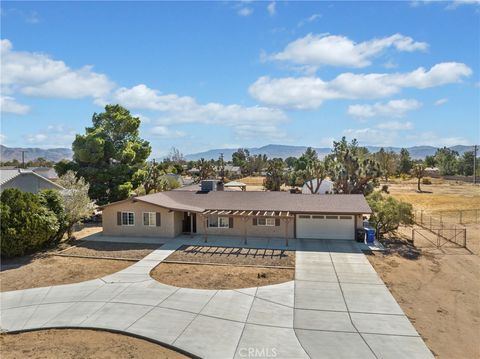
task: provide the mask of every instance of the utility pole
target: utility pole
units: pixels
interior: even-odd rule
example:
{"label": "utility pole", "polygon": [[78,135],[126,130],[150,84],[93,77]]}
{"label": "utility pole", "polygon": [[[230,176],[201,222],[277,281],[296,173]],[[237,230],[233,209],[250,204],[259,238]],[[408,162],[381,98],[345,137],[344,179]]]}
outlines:
{"label": "utility pole", "polygon": [[25,169],[25,152],[27,151],[23,150],[21,151],[22,153],[22,168]]}
{"label": "utility pole", "polygon": [[473,168],[473,182],[475,186],[476,184],[476,164],[477,152],[478,146],[476,145],[474,145],[474,151]]}

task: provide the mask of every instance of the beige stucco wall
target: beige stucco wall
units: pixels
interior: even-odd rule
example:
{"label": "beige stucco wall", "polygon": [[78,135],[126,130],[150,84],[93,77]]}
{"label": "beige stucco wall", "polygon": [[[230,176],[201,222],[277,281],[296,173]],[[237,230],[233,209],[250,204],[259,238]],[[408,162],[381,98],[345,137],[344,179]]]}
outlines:
{"label": "beige stucco wall", "polygon": [[[233,228],[216,228],[208,227],[207,230],[208,235],[242,236],[244,236],[245,226],[246,224],[247,236],[254,237],[274,237],[285,238],[286,228],[286,224],[284,219],[280,219],[280,226],[254,226],[252,218],[249,218],[245,223],[241,217],[234,217]],[[205,234],[204,226],[202,222],[202,216],[197,216],[197,233],[201,234]],[[294,221],[292,218],[288,224],[288,238],[294,238]]]}
{"label": "beige stucco wall", "polygon": [[[103,231],[105,235],[136,236],[161,237],[173,237],[179,234],[178,221],[174,221],[175,213],[163,208],[142,202],[132,200],[111,205],[103,209],[102,217],[103,227]],[[161,226],[147,226],[143,225],[143,212],[161,212]],[[127,226],[117,225],[117,212],[135,212],[135,226]],[[180,232],[181,230],[181,219],[180,221]]]}

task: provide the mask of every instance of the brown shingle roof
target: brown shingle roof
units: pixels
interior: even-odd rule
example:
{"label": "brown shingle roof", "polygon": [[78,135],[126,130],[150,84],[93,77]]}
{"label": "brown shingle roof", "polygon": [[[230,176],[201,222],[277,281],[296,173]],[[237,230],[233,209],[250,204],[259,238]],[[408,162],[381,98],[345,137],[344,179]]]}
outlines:
{"label": "brown shingle roof", "polygon": [[170,209],[197,212],[202,212],[205,210],[229,210],[288,211],[296,213],[334,213],[367,214],[372,212],[363,195],[343,195],[339,194],[333,195],[321,195],[293,194],[286,192],[273,192],[253,191],[249,192],[225,191],[217,191],[205,193],[185,191],[167,191],[134,198],[136,200],[149,203]]}

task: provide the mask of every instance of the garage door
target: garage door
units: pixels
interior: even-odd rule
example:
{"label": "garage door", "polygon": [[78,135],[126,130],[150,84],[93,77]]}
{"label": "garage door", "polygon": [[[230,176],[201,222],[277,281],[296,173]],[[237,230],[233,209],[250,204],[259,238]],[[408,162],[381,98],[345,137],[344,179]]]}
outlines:
{"label": "garage door", "polygon": [[304,214],[302,215],[297,215],[296,220],[296,230],[297,238],[307,238],[330,239],[354,239],[354,215],[324,215]]}

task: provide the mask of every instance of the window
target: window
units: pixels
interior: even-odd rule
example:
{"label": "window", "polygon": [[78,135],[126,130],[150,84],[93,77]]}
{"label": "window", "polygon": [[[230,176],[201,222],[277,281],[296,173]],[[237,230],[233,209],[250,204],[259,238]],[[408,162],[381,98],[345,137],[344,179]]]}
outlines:
{"label": "window", "polygon": [[337,220],[338,218],[338,216],[326,216],[326,219],[333,219]]}
{"label": "window", "polygon": [[262,226],[275,226],[275,218],[258,218],[257,223],[257,225]]}
{"label": "window", "polygon": [[224,217],[213,215],[208,217],[208,226],[212,228],[229,228],[229,217]]}
{"label": "window", "polygon": [[350,220],[353,218],[350,216],[340,216],[339,218],[343,220]]}
{"label": "window", "polygon": [[324,219],[324,216],[318,215],[313,215],[312,218],[315,219]]}
{"label": "window", "polygon": [[123,226],[134,226],[135,224],[135,219],[134,212],[122,212],[121,214],[122,220],[121,222]]}
{"label": "window", "polygon": [[299,218],[304,219],[309,219],[312,218],[308,215],[300,215]]}
{"label": "window", "polygon": [[156,212],[144,212],[143,215],[143,224],[146,226],[156,226]]}

